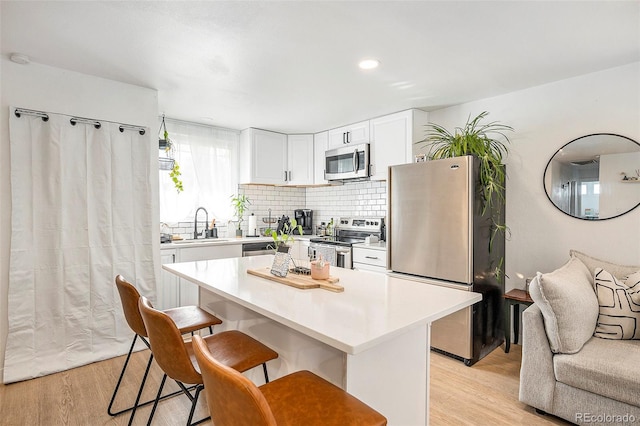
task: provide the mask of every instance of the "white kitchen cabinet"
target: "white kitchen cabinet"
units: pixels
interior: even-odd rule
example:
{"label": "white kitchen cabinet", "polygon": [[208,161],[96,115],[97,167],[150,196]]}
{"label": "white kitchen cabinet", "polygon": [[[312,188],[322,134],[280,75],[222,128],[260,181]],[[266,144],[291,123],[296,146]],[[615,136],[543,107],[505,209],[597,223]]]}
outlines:
{"label": "white kitchen cabinet", "polygon": [[288,145],[287,178],[286,183],[290,185],[309,185],[314,183],[314,137],[310,134],[297,134],[293,135],[288,135]]}
{"label": "white kitchen cabinet", "polygon": [[240,141],[240,183],[287,185],[308,185],[313,184],[314,151],[313,146],[313,134],[288,135],[254,128],[249,128],[241,132]]}
{"label": "white kitchen cabinet", "polygon": [[387,272],[386,259],[386,249],[381,247],[386,243],[378,243],[370,247],[357,245],[353,246],[352,256],[353,268],[354,269],[375,271],[378,272]]}
{"label": "white kitchen cabinet", "polygon": [[380,117],[370,120],[370,131],[371,145],[370,150],[371,180],[386,180],[389,166],[413,162],[414,143],[424,139],[424,132],[428,114],[424,111],[412,109]]}
{"label": "white kitchen cabinet", "polygon": [[317,185],[322,184],[327,184],[328,182],[325,178],[325,153],[328,149],[328,131],[323,131],[325,132],[318,133],[314,135],[314,178],[313,183]]}
{"label": "white kitchen cabinet", "polygon": [[[179,306],[179,284],[177,276],[164,270],[161,270],[160,282],[157,288],[157,308],[161,310],[167,309]],[[161,250],[161,264],[166,264],[175,263],[177,260],[177,250],[173,249],[169,249],[165,250]]]}
{"label": "white kitchen cabinet", "polygon": [[[197,285],[174,275],[163,270],[161,276],[161,281],[158,287],[158,309],[167,309],[181,306],[198,305],[199,301],[199,290]],[[213,245],[197,247],[182,247],[175,249],[165,249],[161,250],[161,264],[170,263],[215,259],[242,257],[242,244],[228,244],[226,245]]]}
{"label": "white kitchen cabinet", "polygon": [[290,254],[293,259],[297,261],[298,260],[308,261],[309,259],[308,255],[308,251],[310,244],[310,240],[305,238],[299,238],[294,241],[290,250]]}
{"label": "white kitchen cabinet", "polygon": [[328,149],[332,149],[344,146],[348,144],[352,144],[369,143],[370,125],[369,120],[334,129],[328,131]]}
{"label": "white kitchen cabinet", "polygon": [[287,176],[284,175],[287,171],[287,148],[288,144],[287,135],[279,133],[253,128],[242,130],[240,137],[240,150],[239,154],[240,174],[240,183],[271,184],[285,184]]}

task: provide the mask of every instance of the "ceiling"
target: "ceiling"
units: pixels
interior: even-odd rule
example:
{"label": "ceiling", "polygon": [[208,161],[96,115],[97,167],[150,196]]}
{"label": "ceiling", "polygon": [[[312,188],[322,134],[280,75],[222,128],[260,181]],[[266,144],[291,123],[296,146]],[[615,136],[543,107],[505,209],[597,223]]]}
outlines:
{"label": "ceiling", "polygon": [[[4,56],[17,52],[30,56],[30,61],[158,90],[159,115],[236,129],[255,127],[288,133],[316,132],[409,108],[434,109],[493,96],[609,68],[640,61],[640,2],[636,1],[355,1],[165,2],[143,1],[1,1],[1,51]],[[356,65],[364,57],[374,57],[381,61],[380,68],[363,72]]]}

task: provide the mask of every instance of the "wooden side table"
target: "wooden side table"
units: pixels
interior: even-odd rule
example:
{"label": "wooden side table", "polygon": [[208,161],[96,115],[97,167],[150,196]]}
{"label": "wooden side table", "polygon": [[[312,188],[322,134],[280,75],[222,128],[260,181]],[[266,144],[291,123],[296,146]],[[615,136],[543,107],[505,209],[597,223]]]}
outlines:
{"label": "wooden side table", "polygon": [[510,307],[513,306],[513,320],[514,344],[518,344],[519,334],[520,310],[520,304],[528,306],[534,303],[529,294],[525,290],[519,289],[513,289],[503,295],[505,307],[505,325],[504,329],[505,339],[505,353],[508,353],[510,349],[511,331],[510,311]]}

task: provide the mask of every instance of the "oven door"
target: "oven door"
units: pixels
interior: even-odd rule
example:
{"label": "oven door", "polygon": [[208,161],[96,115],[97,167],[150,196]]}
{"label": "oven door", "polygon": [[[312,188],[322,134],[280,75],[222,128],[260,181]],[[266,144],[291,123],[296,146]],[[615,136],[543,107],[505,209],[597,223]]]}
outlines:
{"label": "oven door", "polygon": [[370,149],[369,144],[359,144],[359,145],[343,147],[331,150],[325,152],[325,179],[330,181],[333,180],[339,180],[369,177],[369,151]]}

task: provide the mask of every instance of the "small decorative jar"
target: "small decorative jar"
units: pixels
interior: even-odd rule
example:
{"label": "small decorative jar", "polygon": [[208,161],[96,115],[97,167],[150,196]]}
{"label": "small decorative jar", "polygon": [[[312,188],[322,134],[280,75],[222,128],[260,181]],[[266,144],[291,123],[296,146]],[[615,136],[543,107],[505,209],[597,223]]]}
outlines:
{"label": "small decorative jar", "polygon": [[311,279],[328,279],[329,277],[330,264],[327,262],[320,256],[318,260],[313,261],[310,263],[311,267]]}

